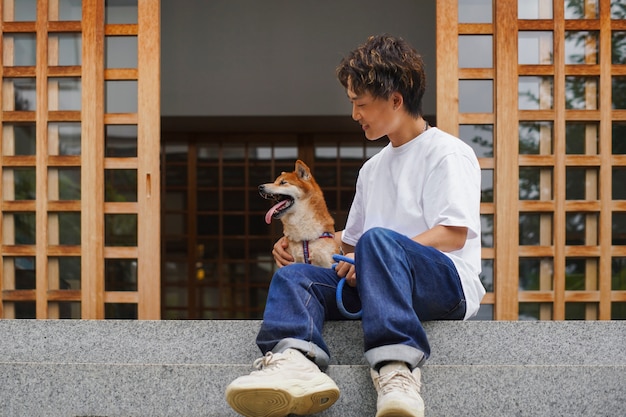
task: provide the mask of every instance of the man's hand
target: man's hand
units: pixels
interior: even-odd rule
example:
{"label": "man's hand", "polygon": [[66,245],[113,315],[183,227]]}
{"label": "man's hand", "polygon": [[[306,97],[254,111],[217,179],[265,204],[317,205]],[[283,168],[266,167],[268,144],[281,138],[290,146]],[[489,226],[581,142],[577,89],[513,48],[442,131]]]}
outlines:
{"label": "man's hand", "polygon": [[287,237],[283,236],[275,243],[272,252],[274,259],[276,264],[279,268],[290,264],[294,262],[294,257],[287,251],[289,243]]}
{"label": "man's hand", "polygon": [[[356,273],[355,266],[348,262],[343,261],[339,261],[335,269],[337,275],[341,278],[346,278],[346,283],[351,287],[356,287]],[[348,253],[344,256],[354,259],[354,253]]]}

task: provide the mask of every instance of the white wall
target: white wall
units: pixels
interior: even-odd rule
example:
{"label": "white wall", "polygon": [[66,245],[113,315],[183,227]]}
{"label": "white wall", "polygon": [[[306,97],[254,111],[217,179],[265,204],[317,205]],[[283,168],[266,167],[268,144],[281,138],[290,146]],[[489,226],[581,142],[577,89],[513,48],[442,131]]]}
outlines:
{"label": "white wall", "polygon": [[350,115],[350,107],[342,88],[335,78],[335,68],[343,56],[371,35],[386,32],[404,37],[423,54],[427,69],[427,88],[423,106],[426,114],[435,114],[435,0],[168,0],[162,0],[162,116],[307,116]]}

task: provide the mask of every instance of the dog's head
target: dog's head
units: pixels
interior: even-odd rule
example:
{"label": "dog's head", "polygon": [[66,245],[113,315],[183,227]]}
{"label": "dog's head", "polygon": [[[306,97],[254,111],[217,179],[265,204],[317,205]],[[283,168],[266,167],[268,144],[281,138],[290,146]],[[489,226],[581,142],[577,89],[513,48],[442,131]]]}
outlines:
{"label": "dog's head", "polygon": [[272,219],[279,219],[295,207],[298,201],[307,198],[313,189],[319,188],[316,183],[307,165],[299,159],[295,164],[295,170],[292,172],[282,172],[273,183],[267,183],[259,186],[259,192],[262,197],[276,202],[266,214],[265,219],[266,223],[270,224]]}

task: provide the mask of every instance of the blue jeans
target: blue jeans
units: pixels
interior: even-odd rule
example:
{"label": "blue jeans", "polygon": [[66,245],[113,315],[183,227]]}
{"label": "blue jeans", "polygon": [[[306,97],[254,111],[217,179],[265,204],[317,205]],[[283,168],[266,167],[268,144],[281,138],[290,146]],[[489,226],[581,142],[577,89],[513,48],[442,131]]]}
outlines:
{"label": "blue jeans", "polygon": [[[383,228],[373,228],[364,233],[356,245],[355,260],[357,279],[357,288],[345,286],[343,293],[344,305],[348,311],[363,310],[362,320],[365,356],[372,369],[386,361],[404,361],[412,368],[419,366],[429,357],[430,347],[422,322],[432,320],[461,320],[465,314],[465,300],[459,276],[453,262],[445,255],[434,248],[418,244],[402,234]],[[292,264],[279,269],[272,278],[261,328],[257,337],[257,344],[264,354],[268,351],[281,352],[288,348],[295,348],[304,352],[322,368],[328,367],[330,353],[322,335],[324,320],[344,320],[336,305],[335,294],[339,279],[334,270],[305,264]]]}

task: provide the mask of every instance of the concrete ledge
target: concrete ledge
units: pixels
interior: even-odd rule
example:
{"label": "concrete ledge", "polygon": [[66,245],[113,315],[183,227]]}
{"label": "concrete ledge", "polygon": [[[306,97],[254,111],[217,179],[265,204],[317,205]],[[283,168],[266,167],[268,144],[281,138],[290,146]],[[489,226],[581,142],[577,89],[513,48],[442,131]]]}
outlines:
{"label": "concrete ledge", "polygon": [[[249,373],[259,353],[254,343],[260,321],[54,321],[0,320],[0,416],[187,416],[236,417],[223,398],[226,385],[238,376]],[[423,395],[429,416],[554,416],[563,415],[618,416],[626,413],[626,322],[470,322],[433,322],[427,324],[433,354],[423,369]],[[334,358],[328,372],[342,390],[340,400],[320,417],[371,417],[375,412],[375,395],[362,354],[360,322],[329,322],[324,333]]]}

